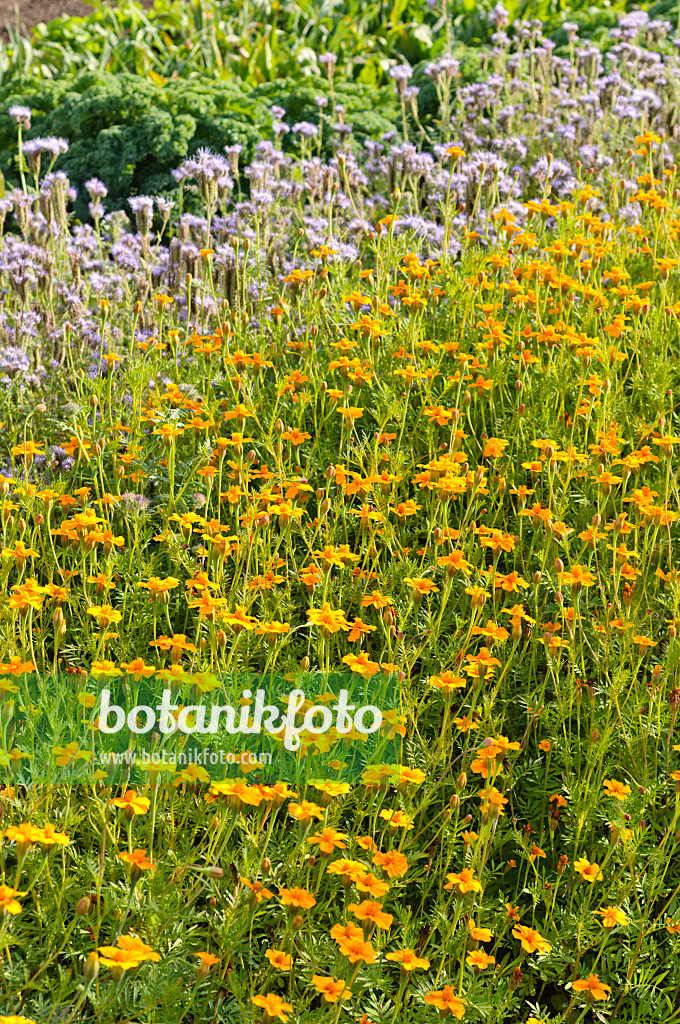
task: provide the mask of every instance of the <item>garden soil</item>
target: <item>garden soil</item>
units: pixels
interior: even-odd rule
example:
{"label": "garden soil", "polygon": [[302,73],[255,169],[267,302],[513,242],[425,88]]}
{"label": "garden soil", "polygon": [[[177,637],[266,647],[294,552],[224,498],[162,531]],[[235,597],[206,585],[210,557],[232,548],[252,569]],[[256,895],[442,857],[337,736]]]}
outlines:
{"label": "garden soil", "polygon": [[[84,16],[92,11],[92,6],[80,0],[0,0],[0,29],[4,30],[8,25],[15,27],[17,20],[17,15],[21,29],[28,30],[40,22],[48,22],[64,14],[71,16]],[[153,0],[142,0],[142,4],[147,7],[152,5]]]}

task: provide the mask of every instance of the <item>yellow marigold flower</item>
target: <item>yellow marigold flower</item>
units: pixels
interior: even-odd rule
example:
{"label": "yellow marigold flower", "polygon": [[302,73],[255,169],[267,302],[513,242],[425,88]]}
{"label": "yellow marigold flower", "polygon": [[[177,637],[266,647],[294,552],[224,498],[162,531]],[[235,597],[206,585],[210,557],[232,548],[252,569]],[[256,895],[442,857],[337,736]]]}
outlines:
{"label": "yellow marigold flower", "polygon": [[469,965],[477,970],[484,970],[492,964],[495,963],[495,957],[480,950],[474,950],[467,954],[466,961]]}
{"label": "yellow marigold flower", "polygon": [[364,870],[363,866],[361,862],[342,858],[331,862],[326,869],[328,874],[339,874],[344,882],[349,886],[355,876]]}
{"label": "yellow marigold flower", "polygon": [[482,892],[482,886],[480,882],[474,878],[474,870],[466,868],[458,873],[447,873],[447,883],[443,889],[453,890],[455,888],[460,895],[464,895],[469,892]]}
{"label": "yellow marigold flower", "polygon": [[130,935],[121,935],[116,946],[103,946],[98,948],[99,953],[105,954],[101,958],[101,963],[115,970],[122,971],[133,969],[146,960],[154,962],[160,962],[159,954],[137,937]]}
{"label": "yellow marigold flower", "polygon": [[430,580],[422,578],[405,578],[404,581],[410,588],[414,590],[414,598],[417,600],[425,596],[439,592],[439,588]]}
{"label": "yellow marigold flower", "polygon": [[631,791],[631,787],[616,780],[605,779],[603,784],[606,791],[606,795],[621,801],[625,800]]}
{"label": "yellow marigold flower", "polygon": [[409,785],[420,785],[426,780],[426,774],[419,769],[414,769],[403,766],[397,766],[393,774],[393,780],[400,788],[404,788]]}
{"label": "yellow marigold flower", "polygon": [[397,810],[391,810],[385,809],[380,812],[379,816],[389,822],[390,829],[404,828],[407,832],[414,828],[413,819],[403,811]]}
{"label": "yellow marigold flower", "polygon": [[329,780],[311,780],[310,783],[313,787],[321,792],[327,798],[331,799],[346,795],[350,792],[351,787],[349,783]]}
{"label": "yellow marigold flower", "polygon": [[110,605],[106,604],[101,606],[92,606],[87,609],[87,614],[93,616],[97,621],[101,630],[107,629],[109,625],[120,623],[122,619],[122,614]]}
{"label": "yellow marigold flower", "polygon": [[583,857],[574,862],[574,868],[576,872],[580,874],[583,879],[591,883],[602,880],[603,876],[602,870],[598,864],[589,862],[587,858]]}
{"label": "yellow marigold flower", "polygon": [[430,965],[430,961],[425,958],[420,958],[413,949],[407,948],[384,955],[386,960],[400,963],[402,971],[410,972],[419,969],[428,969]]}
{"label": "yellow marigold flower", "polygon": [[18,901],[17,897],[22,897],[27,895],[27,891],[19,891],[4,884],[0,886],[0,911],[12,915],[18,915],[21,911],[21,905]]}
{"label": "yellow marigold flower", "polygon": [[103,679],[109,679],[121,676],[123,674],[121,670],[116,667],[114,662],[107,660],[93,662],[90,669],[90,673],[96,680]]}
{"label": "yellow marigold flower", "polygon": [[40,830],[34,826],[28,823],[25,823],[14,826],[9,826],[5,832],[5,838],[15,841],[19,853],[23,852],[27,852],[31,845],[39,841],[40,837]]}
{"label": "yellow marigold flower", "polygon": [[597,909],[594,913],[602,917],[602,923],[604,928],[613,928],[617,925],[627,926],[628,922],[626,915],[618,908],[614,906],[608,906]]}
{"label": "yellow marigold flower", "polygon": [[51,823],[47,823],[42,829],[37,829],[38,834],[38,840],[43,847],[55,845],[65,846],[69,844],[70,840],[67,834],[56,831],[54,827]]}
{"label": "yellow marigold flower", "polygon": [[150,807],[150,800],[145,797],[138,796],[135,790],[127,790],[123,797],[110,799],[110,803],[117,807],[125,810],[133,815],[139,815],[146,814]]}
{"label": "yellow marigold flower", "polygon": [[473,586],[471,587],[465,588],[465,593],[470,596],[473,609],[478,609],[482,607],[486,601],[488,596],[484,589],[478,586]]}
{"label": "yellow marigold flower", "polygon": [[463,688],[467,686],[467,682],[464,678],[450,671],[446,671],[438,675],[429,677],[429,685],[442,691],[445,697],[451,698],[455,689],[459,688]]}
{"label": "yellow marigold flower", "polygon": [[276,620],[262,623],[255,631],[255,635],[262,635],[266,637],[267,642],[271,643],[275,642],[277,636],[281,636],[290,630],[290,624],[286,622],[282,622]]}

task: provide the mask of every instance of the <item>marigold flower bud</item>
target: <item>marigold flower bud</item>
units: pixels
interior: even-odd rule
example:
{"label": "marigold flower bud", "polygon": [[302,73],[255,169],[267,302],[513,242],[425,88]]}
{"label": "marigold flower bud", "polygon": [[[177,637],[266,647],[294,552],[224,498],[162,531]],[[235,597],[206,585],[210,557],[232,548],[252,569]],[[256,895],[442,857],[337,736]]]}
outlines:
{"label": "marigold flower bud", "polygon": [[89,895],[84,895],[77,903],[75,909],[76,916],[83,917],[90,913],[93,905]]}
{"label": "marigold flower bud", "polygon": [[97,953],[93,951],[87,956],[83,969],[83,975],[87,982],[92,982],[96,978],[99,972],[100,963],[99,958]]}

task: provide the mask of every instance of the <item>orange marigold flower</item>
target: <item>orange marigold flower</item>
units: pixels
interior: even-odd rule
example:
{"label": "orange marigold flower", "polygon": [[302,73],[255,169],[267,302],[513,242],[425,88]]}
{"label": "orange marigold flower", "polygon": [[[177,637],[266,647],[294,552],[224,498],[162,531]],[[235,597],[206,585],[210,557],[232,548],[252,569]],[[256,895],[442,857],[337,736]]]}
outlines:
{"label": "orange marigold flower", "polygon": [[315,897],[303,889],[299,888],[288,889],[283,887],[279,893],[282,904],[291,908],[310,909],[316,905],[316,901]]}
{"label": "orange marigold flower", "polygon": [[447,883],[443,889],[453,890],[455,888],[460,895],[464,895],[469,892],[482,892],[482,886],[480,882],[474,878],[474,870],[466,868],[458,873],[447,873]]}
{"label": "orange marigold flower", "polygon": [[281,997],[272,993],[265,995],[259,995],[251,997],[251,1001],[254,1005],[263,1009],[265,1024],[269,1024],[273,1021],[278,1020],[285,1022],[289,1013],[293,1013],[293,1006],[283,1001]]}
{"label": "orange marigold flower", "polygon": [[611,992],[611,988],[600,981],[598,975],[590,973],[587,979],[583,979],[573,982],[572,987],[574,991],[585,993],[588,1001],[592,1001],[599,1000],[603,1001],[609,998],[607,994]]}
{"label": "orange marigold flower", "polygon": [[321,821],[324,817],[324,812],[323,808],[312,802],[304,801],[299,803],[293,802],[288,805],[288,814],[296,818],[303,827],[309,825],[315,817]]}
{"label": "orange marigold flower", "polygon": [[146,870],[154,869],[154,863],[148,859],[145,849],[135,849],[132,853],[124,852],[119,853],[119,859],[124,862],[132,865],[140,872]]}
{"label": "orange marigold flower", "polygon": [[373,856],[373,864],[382,868],[389,878],[401,877],[406,874],[408,867],[408,862],[406,856],[395,850],[391,850],[384,853],[378,852]]}
{"label": "orange marigold flower", "polygon": [[286,971],[290,969],[292,962],[291,956],[280,950],[274,949],[267,949],[265,952],[265,956],[273,968],[282,971]]}
{"label": "orange marigold flower", "polygon": [[382,930],[386,930],[390,928],[393,921],[393,916],[384,912],[382,904],[369,900],[365,900],[358,904],[354,903],[349,904],[347,908],[359,921],[367,921]]}
{"label": "orange marigold flower", "polygon": [[115,806],[137,815],[146,814],[150,807],[150,800],[145,797],[138,796],[135,790],[130,789],[125,792],[123,797],[110,799],[110,803]]}
{"label": "orange marigold flower", "polygon": [[321,852],[327,854],[331,854],[336,849],[346,849],[346,844],[343,840],[347,840],[347,837],[333,828],[328,827],[308,837],[307,842],[311,845],[318,844]]}
{"label": "orange marigold flower", "polygon": [[344,980],[338,980],[332,977],[325,977],[313,974],[312,983],[318,994],[322,996],[325,1001],[329,1003],[337,1003],[338,999],[346,999],[351,998],[352,994]]}
{"label": "orange marigold flower", "polygon": [[430,965],[430,961],[424,958],[420,958],[413,949],[407,948],[386,954],[385,959],[394,962],[400,963],[402,971],[410,972],[419,969],[428,969]]}
{"label": "orange marigold flower", "polygon": [[537,931],[527,926],[520,925],[512,931],[512,936],[520,941],[522,947],[526,952],[531,953],[538,951],[540,953],[549,953],[552,947]]}
{"label": "orange marigold flower", "polygon": [[441,990],[434,990],[428,993],[424,997],[424,1002],[428,1005],[434,1006],[445,1016],[448,1012],[458,1019],[462,1019],[465,1013],[466,1003],[459,998],[452,986],[447,985]]}

